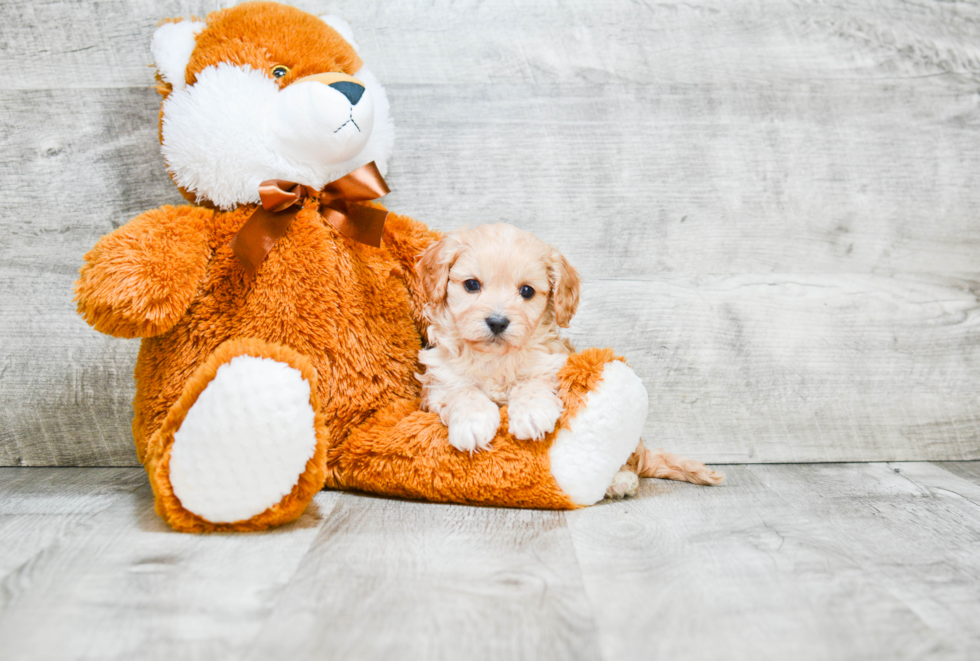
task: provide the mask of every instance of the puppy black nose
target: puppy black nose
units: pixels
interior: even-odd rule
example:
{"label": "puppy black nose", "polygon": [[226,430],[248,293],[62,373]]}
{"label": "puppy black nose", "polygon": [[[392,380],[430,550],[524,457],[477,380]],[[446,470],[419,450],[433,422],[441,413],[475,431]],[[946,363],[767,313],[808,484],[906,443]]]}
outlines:
{"label": "puppy black nose", "polygon": [[365,90],[365,87],[356,83],[348,81],[339,81],[329,84],[329,87],[336,89],[346,97],[352,105],[356,105],[359,101]]}
{"label": "puppy black nose", "polygon": [[487,325],[495,336],[499,335],[504,332],[509,325],[509,319],[501,316],[490,316],[485,319]]}

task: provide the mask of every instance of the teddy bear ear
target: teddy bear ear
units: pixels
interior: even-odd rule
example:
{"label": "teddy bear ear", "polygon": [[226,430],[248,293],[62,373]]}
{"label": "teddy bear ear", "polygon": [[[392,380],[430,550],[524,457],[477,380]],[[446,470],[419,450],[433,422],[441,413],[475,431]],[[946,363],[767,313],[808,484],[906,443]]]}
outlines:
{"label": "teddy bear ear", "polygon": [[171,85],[175,91],[181,89],[185,86],[185,76],[186,68],[196,44],[196,35],[207,26],[204,22],[189,20],[184,20],[175,23],[171,22],[165,23],[156,29],[153,35],[151,43],[151,52],[154,58],[155,64],[163,80]]}
{"label": "teddy bear ear", "polygon": [[353,31],[347,21],[335,15],[327,14],[318,17],[325,23],[332,28],[352,46],[355,51],[359,53],[359,46],[354,38]]}

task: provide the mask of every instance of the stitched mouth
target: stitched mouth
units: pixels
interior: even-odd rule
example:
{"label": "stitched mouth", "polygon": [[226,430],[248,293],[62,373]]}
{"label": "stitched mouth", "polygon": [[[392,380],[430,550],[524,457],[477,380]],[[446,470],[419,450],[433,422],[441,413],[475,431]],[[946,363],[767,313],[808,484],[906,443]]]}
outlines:
{"label": "stitched mouth", "polygon": [[362,132],[356,123],[353,118],[353,106],[350,112],[350,116],[348,120],[337,129],[334,132],[335,134],[340,131],[349,124],[352,124],[356,128],[358,132]]}

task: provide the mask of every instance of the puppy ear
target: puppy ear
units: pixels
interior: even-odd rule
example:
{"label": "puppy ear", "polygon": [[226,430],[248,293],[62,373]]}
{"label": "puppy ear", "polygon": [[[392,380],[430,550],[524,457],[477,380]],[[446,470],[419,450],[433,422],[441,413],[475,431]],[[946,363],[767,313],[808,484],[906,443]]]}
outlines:
{"label": "puppy ear", "polygon": [[437,305],[443,303],[447,295],[449,272],[461,249],[461,244],[457,237],[451,235],[447,235],[429,246],[421,255],[416,266],[423,289],[430,304]]}
{"label": "puppy ear", "polygon": [[577,272],[563,255],[554,252],[549,267],[549,275],[552,299],[556,323],[563,328],[567,328],[578,307],[580,290],[580,279]]}

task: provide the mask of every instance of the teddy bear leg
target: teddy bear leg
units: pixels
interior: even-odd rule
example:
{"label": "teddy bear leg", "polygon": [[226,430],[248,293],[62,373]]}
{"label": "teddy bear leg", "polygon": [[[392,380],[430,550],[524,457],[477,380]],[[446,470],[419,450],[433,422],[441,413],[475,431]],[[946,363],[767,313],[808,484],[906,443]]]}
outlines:
{"label": "teddy bear leg", "polygon": [[559,373],[559,395],[565,406],[556,431],[540,441],[518,439],[508,432],[508,409],[501,409],[501,425],[488,450],[473,453],[461,452],[450,445],[447,430],[436,414],[418,410],[419,401],[402,401],[387,407],[331,448],[328,460],[332,488],[351,488],[388,495],[434,501],[531,508],[572,509],[601,501],[620,469],[638,445],[647,411],[647,393],[638,376],[609,350],[590,349],[571,356]]}
{"label": "teddy bear leg", "polygon": [[324,483],[327,434],[317,415],[316,371],[303,356],[283,346],[249,339],[227,341],[198,369],[169,413],[163,425],[150,441],[147,468],[155,494],[157,512],[175,529],[185,531],[258,530],[297,519]]}
{"label": "teddy bear leg", "polygon": [[582,506],[593,504],[603,499],[611,487],[616,495],[624,495],[635,490],[638,481],[621,474],[621,468],[638,445],[647,415],[648,401],[647,391],[638,376],[609,350],[589,349],[571,356],[559,374],[560,394],[566,406],[549,453],[551,473],[557,483],[574,504]]}

